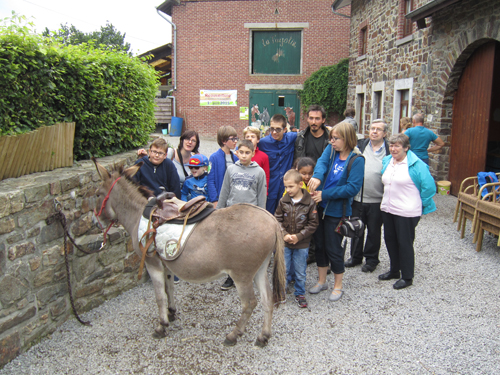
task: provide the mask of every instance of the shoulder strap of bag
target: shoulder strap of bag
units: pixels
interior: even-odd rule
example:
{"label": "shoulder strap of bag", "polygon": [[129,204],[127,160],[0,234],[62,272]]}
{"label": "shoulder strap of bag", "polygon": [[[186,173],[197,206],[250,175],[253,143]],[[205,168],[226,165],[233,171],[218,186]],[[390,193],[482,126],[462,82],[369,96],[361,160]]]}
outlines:
{"label": "shoulder strap of bag", "polygon": [[[347,166],[347,179],[348,179],[351,168],[354,161],[359,157],[363,157],[365,156],[358,154],[356,154],[351,157]],[[347,199],[344,199],[343,204],[343,215],[341,216],[345,217],[346,213],[346,211]],[[364,181],[364,175],[363,177],[363,183],[361,189],[361,204],[363,199]]]}

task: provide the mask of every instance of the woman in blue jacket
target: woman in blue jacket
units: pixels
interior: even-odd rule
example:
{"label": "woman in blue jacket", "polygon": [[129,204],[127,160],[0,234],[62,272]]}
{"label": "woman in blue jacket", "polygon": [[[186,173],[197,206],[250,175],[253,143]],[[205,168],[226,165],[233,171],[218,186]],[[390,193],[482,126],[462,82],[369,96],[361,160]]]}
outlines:
{"label": "woman in blue jacket", "polygon": [[[364,176],[364,159],[361,155],[357,147],[357,137],[353,126],[345,121],[334,126],[330,134],[330,144],[326,148],[317,162],[313,176],[308,184],[313,198],[318,204],[319,225],[314,237],[316,245],[316,259],[318,267],[319,280],[317,284],[308,291],[315,294],[328,289],[326,280],[329,263],[331,265],[335,280],[333,290],[329,297],[329,301],[337,301],[343,296],[342,282],[344,271],[344,250],[342,246],[342,236],[335,231],[343,215],[343,208],[345,202],[345,215],[350,216],[352,212],[351,207],[353,198],[361,188]],[[348,177],[347,168],[349,162],[355,156]]]}
{"label": "woman in blue jacket", "polygon": [[384,225],[384,237],[390,260],[390,271],[379,276],[380,280],[400,279],[393,286],[395,290],[405,288],[411,285],[414,274],[414,251],[413,244],[415,236],[415,230],[422,214],[434,212],[436,208],[433,198],[436,191],[435,182],[429,171],[428,165],[421,160],[409,149],[410,145],[408,136],[404,134],[397,134],[390,137],[388,141],[391,155],[385,157],[382,162],[382,182],[384,186],[384,193],[381,205],[382,217]]}

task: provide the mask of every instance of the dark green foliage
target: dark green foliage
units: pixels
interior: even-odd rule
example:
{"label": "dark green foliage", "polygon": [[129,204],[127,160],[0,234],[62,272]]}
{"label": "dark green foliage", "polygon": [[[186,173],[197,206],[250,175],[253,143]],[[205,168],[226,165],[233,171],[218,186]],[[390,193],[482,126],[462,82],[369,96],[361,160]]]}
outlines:
{"label": "dark green foliage", "polygon": [[105,27],[101,26],[101,31],[94,31],[90,33],[85,33],[77,29],[74,25],[69,26],[66,24],[61,24],[61,28],[56,31],[50,31],[47,27],[42,34],[44,37],[54,37],[59,39],[64,45],[78,45],[84,43],[89,43],[92,41],[96,45],[103,49],[114,49],[119,51],[128,52],[130,49],[130,44],[125,42],[125,33],[121,34],[113,25],[108,22]]}
{"label": "dark green foliage", "polygon": [[342,114],[346,107],[348,80],[348,74],[349,64],[348,59],[343,59],[338,64],[321,68],[312,74],[304,83],[304,89],[299,91],[299,95],[301,100],[301,104],[304,111],[311,105],[315,104],[323,106],[327,113],[327,118],[330,114],[337,113]]}
{"label": "dark green foliage", "polygon": [[154,99],[158,85],[158,78],[153,68],[123,52],[98,48],[91,44],[69,45],[65,46],[51,38],[46,38],[32,34],[29,27],[12,26],[0,28],[0,86],[2,90],[0,97],[0,135],[10,135],[22,133],[59,122],[76,122],[74,153],[77,160],[110,155],[141,146],[146,143],[155,126],[154,111],[155,104]]}

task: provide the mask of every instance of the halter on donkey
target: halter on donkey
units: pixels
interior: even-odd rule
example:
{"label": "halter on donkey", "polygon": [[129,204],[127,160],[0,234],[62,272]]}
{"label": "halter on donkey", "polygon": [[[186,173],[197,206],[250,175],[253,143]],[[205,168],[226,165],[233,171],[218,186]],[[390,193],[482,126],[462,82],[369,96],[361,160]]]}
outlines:
{"label": "halter on donkey", "polygon": [[[273,216],[261,208],[247,204],[239,204],[223,209],[217,210],[197,225],[184,244],[182,254],[174,260],[166,262],[157,256],[146,257],[145,263],[152,280],[159,311],[160,324],[155,328],[156,336],[165,338],[170,321],[175,320],[176,309],[174,295],[173,272],[182,279],[192,283],[202,283],[214,280],[228,274],[233,278],[242,304],[242,314],[234,329],[226,337],[224,345],[234,345],[239,337],[244,333],[245,327],[257,303],[253,287],[253,281],[258,288],[264,313],[263,328],[256,341],[256,345],[265,346],[271,334],[271,325],[273,305],[283,297],[285,283],[284,244],[280,226]],[[140,256],[138,229],[141,216],[147,203],[147,198],[130,178],[139,170],[140,165],[136,165],[125,170],[114,170],[110,173],[94,159],[98,173],[103,181],[97,192],[97,207],[101,206],[100,221],[106,224],[115,220],[122,224],[131,236],[133,247]],[[267,271],[270,260],[274,250],[273,279],[273,293],[272,298]],[[105,197],[109,198],[104,204]]]}

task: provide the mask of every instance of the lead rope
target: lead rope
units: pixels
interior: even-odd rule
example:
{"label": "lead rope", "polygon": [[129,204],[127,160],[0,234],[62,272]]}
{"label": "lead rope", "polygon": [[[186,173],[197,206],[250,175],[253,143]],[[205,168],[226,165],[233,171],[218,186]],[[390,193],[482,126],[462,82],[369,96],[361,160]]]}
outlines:
{"label": "lead rope", "polygon": [[82,320],[76,310],[72,292],[70,277],[69,256],[69,250],[67,241],[68,237],[76,248],[86,254],[93,254],[102,251],[104,247],[103,246],[95,251],[87,251],[82,248],[76,244],[74,240],[71,236],[68,231],[66,218],[61,208],[61,204],[56,198],[54,201],[55,208],[57,212],[46,220],[47,225],[52,224],[55,220],[59,221],[63,229],[64,233],[64,249],[65,261],[67,280],[68,292],[73,313],[78,321],[83,325],[92,326],[90,322]]}

